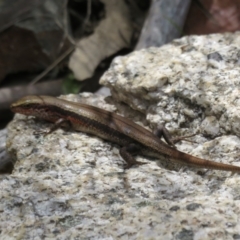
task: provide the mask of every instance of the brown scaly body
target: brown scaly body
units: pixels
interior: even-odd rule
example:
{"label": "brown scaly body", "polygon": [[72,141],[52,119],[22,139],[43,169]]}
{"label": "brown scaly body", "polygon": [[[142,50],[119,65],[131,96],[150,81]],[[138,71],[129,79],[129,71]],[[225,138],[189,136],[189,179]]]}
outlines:
{"label": "brown scaly body", "polygon": [[[48,96],[28,96],[19,100],[11,105],[11,110],[14,112],[38,117],[54,123],[56,124],[54,129],[64,123],[70,124],[75,130],[92,134],[104,139],[118,144],[123,147],[120,150],[120,154],[124,160],[128,163],[127,167],[130,167],[135,164],[142,164],[134,159],[133,155],[138,154],[154,157],[160,157],[165,156],[171,161],[180,164],[192,166],[200,168],[213,169],[236,172],[240,172],[240,167],[227,164],[219,163],[199,158],[179,151],[174,147],[165,143],[158,137],[146,129],[128,119],[114,113],[92,106],[80,103],[76,103],[61,99]],[[172,142],[165,135],[166,142]]]}

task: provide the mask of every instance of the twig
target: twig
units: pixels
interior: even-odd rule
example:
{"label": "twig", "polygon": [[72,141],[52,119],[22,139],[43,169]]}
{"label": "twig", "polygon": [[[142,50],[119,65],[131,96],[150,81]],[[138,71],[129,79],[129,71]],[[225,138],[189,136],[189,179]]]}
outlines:
{"label": "twig", "polygon": [[85,23],[89,23],[90,18],[91,14],[91,12],[92,0],[88,0],[87,3],[87,14],[86,18]]}
{"label": "twig", "polygon": [[60,56],[49,66],[40,74],[32,80],[32,82],[28,85],[30,86],[34,84],[44,77],[48,72],[49,72],[57,65],[69,55],[75,48],[75,46],[72,46]]}

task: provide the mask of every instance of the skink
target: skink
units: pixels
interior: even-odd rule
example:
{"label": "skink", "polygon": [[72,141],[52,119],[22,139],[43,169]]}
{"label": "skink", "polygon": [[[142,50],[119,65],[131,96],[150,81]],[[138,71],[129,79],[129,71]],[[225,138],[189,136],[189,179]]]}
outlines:
{"label": "skink", "polygon": [[167,132],[163,135],[167,143],[161,140],[159,132],[155,134],[126,118],[111,112],[92,106],[85,104],[72,102],[54,97],[46,96],[26,96],[11,105],[11,110],[16,113],[34,116],[55,123],[54,127],[50,131],[50,132],[67,123],[77,131],[79,131],[95,135],[103,139],[119,144],[121,147],[119,152],[122,158],[126,161],[127,165],[126,168],[143,163],[136,161],[133,155],[141,154],[145,156],[160,158],[164,157],[173,164],[180,164],[192,166],[200,168],[212,169],[236,172],[240,172],[240,167],[211,161],[203,159],[187,154],[176,149],[171,140],[168,136]]}

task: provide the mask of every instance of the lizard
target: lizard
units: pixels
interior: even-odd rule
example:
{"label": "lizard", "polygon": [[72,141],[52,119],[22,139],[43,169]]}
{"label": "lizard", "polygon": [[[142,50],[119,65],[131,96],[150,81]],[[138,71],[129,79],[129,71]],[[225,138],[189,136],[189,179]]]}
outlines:
{"label": "lizard", "polygon": [[[47,134],[52,132],[62,126],[71,126],[74,130],[95,135],[105,140],[116,143],[121,146],[119,151],[120,155],[125,161],[127,164],[125,168],[129,168],[135,165],[140,165],[145,163],[137,161],[134,156],[140,154],[151,157],[158,158],[164,157],[174,164],[186,165],[201,168],[220,170],[236,172],[240,173],[240,167],[228,164],[221,163],[208,160],[193,156],[189,154],[177,150],[168,132],[165,128],[159,129],[153,133],[129,119],[112,112],[93,106],[82,103],[71,102],[63,99],[49,96],[41,96],[33,95],[24,97],[12,104],[10,108],[13,112],[37,117],[54,123],[53,127],[47,132]],[[160,139],[163,136],[166,142]]]}

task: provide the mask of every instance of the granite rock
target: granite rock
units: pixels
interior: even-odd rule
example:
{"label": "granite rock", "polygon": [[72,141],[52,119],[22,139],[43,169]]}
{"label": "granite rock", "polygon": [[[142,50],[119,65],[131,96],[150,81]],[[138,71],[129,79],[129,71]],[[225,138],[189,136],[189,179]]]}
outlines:
{"label": "granite rock", "polygon": [[238,31],[235,33],[215,34],[204,36],[193,36],[181,38],[159,48],[149,48],[134,52],[127,56],[115,58],[110,68],[101,79],[101,84],[110,88],[113,97],[115,101],[122,102],[143,113],[153,126],[157,126],[159,123],[164,124],[171,130],[179,128],[187,128],[198,129],[203,132],[212,137],[220,136],[226,134],[232,133],[240,136],[240,80],[239,76],[240,72],[240,35]]}
{"label": "granite rock", "polygon": [[[149,159],[139,155],[136,160],[148,163],[124,171],[123,167],[124,163],[119,154],[119,146],[87,134],[59,129],[48,136],[34,135],[35,131],[48,129],[51,124],[17,114],[8,128],[7,150],[16,161],[12,175],[0,175],[0,235],[1,239],[173,239],[236,239],[240,231],[239,217],[240,211],[240,176],[229,172],[199,170],[183,167],[176,172],[159,166],[157,159]],[[163,122],[175,135],[198,132],[194,139],[195,143],[182,142],[177,145],[178,149],[206,159],[240,166],[239,157],[240,146],[238,112],[238,82],[237,76],[239,70],[237,58],[239,35],[235,33],[183,38],[161,48],[152,48],[135,52],[128,56],[117,58],[102,79],[102,83],[111,88],[113,98],[104,100],[101,96],[86,94],[65,96],[68,100],[85,102],[115,112],[117,106],[118,112],[140,123],[147,117],[146,127],[154,127]]]}

